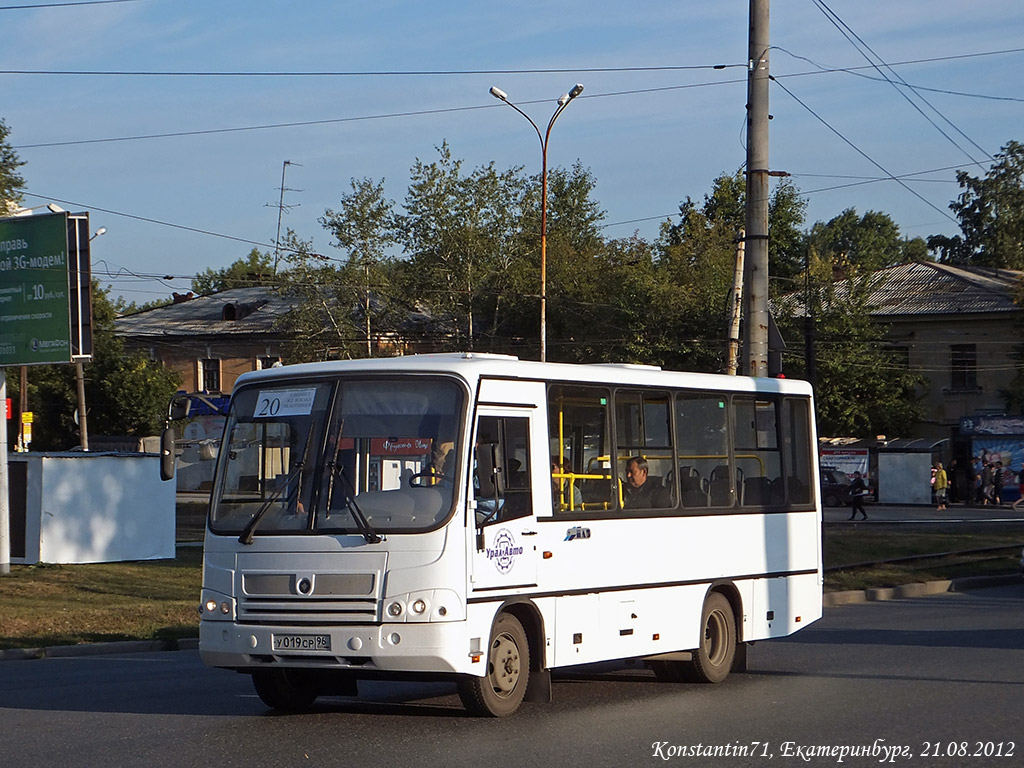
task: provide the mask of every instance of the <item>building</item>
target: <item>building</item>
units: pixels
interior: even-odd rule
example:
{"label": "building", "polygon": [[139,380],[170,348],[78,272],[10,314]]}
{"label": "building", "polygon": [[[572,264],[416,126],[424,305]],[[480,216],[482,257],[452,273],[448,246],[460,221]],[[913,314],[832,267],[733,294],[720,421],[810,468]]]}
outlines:
{"label": "building", "polygon": [[115,331],[130,349],[141,349],[181,376],[181,388],[189,392],[203,392],[213,395],[230,393],[235,381],[242,373],[269,367],[282,360],[287,334],[280,326],[281,318],[295,305],[293,300],[265,287],[248,287],[227,290],[206,296],[176,295],[172,304],[120,317],[115,322]]}
{"label": "building", "polygon": [[958,440],[961,421],[979,416],[1005,413],[1004,392],[1016,374],[1011,352],[1019,342],[1024,313],[1013,299],[1024,272],[972,267],[959,267],[931,262],[898,265],[879,272],[869,298],[872,317],[889,328],[888,338],[891,348],[905,357],[908,367],[922,373],[930,383],[923,395],[925,415],[915,435],[906,437]]}

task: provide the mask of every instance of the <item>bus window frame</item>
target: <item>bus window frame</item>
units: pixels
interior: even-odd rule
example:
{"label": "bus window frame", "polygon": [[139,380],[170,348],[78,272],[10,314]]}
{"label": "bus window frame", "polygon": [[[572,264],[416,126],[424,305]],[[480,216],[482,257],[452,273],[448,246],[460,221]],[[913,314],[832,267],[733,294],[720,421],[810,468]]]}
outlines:
{"label": "bus window frame", "polygon": [[[564,381],[560,380],[546,380],[545,407],[550,410],[552,403],[550,392],[553,387],[603,388],[610,393],[610,402],[605,405],[612,451],[618,451],[616,401],[618,391],[668,393],[670,400],[671,442],[675,466],[680,465],[677,416],[678,395],[718,397],[726,402],[727,453],[725,457],[731,476],[731,503],[727,506],[683,507],[678,489],[672,491],[674,507],[626,510],[622,508],[620,498],[613,498],[616,507],[609,509],[579,510],[556,510],[553,516],[560,521],[582,521],[671,517],[692,517],[763,514],[784,514],[815,511],[817,496],[810,478],[811,491],[807,502],[791,502],[788,485],[784,485],[783,501],[778,504],[741,505],[740,489],[735,479],[737,452],[736,446],[734,398],[748,398],[754,400],[769,400],[774,404],[776,420],[776,440],[782,477],[786,479],[789,468],[785,448],[787,442],[782,434],[785,405],[786,400],[802,403],[806,413],[807,440],[812,439],[813,417],[810,406],[812,396],[759,390],[724,390],[617,384],[604,382]],[[610,454],[614,484],[617,488],[620,480],[615,456]],[[547,423],[551,425],[553,414],[548,412]],[[558,436],[549,432],[549,440],[557,440]],[[571,478],[568,474],[559,478]]]}
{"label": "bus window frame", "polygon": [[[361,534],[354,521],[346,528],[324,529],[315,524],[323,510],[319,506],[324,503],[323,492],[327,440],[333,429],[342,385],[346,382],[421,379],[450,382],[456,386],[459,400],[453,419],[456,430],[454,452],[454,473],[451,477],[452,487],[452,503],[445,516],[429,526],[384,528],[380,532],[389,535],[413,535],[429,533],[448,526],[464,504],[466,470],[465,443],[472,431],[467,422],[475,397],[465,379],[458,375],[431,371],[420,373],[392,373],[385,375],[370,373],[357,373],[349,374],[327,373],[301,379],[285,375],[263,378],[249,382],[232,393],[232,403],[240,392],[255,388],[290,387],[299,382],[310,386],[328,383],[331,387],[324,423],[315,449],[313,473],[309,481],[312,485],[307,524],[302,529],[272,530],[256,529],[256,536],[356,536]],[[226,421],[215,473],[218,480],[211,492],[211,500],[207,515],[207,522],[210,532],[218,536],[238,536],[238,530],[218,528],[213,525],[213,514],[220,495],[227,442],[229,438],[228,428],[231,416]],[[288,369],[272,369],[283,372]]]}

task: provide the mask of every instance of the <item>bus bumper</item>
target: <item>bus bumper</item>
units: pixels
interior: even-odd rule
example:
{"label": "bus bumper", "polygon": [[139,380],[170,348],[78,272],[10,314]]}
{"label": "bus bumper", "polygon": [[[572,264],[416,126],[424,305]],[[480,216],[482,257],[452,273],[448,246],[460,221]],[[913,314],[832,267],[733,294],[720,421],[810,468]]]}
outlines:
{"label": "bus bumper", "polygon": [[484,674],[483,664],[473,660],[464,622],[383,624],[379,626],[316,627],[252,626],[216,621],[201,621],[199,652],[204,663],[212,667],[247,670],[272,666],[378,672],[411,672]]}

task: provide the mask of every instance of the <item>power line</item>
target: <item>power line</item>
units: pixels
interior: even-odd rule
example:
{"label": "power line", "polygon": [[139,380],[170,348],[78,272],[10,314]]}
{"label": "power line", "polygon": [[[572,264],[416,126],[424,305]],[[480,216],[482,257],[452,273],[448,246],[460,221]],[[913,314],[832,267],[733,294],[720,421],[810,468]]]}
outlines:
{"label": "power line", "polygon": [[[219,128],[187,130],[145,134],[22,144],[12,147],[17,150],[123,142],[222,134],[378,120],[446,114],[501,107],[494,104],[407,111],[345,117]],[[745,78],[589,94],[581,97],[586,99],[605,98],[746,83]],[[776,79],[844,72],[854,74],[860,69],[875,68],[871,66],[844,68],[824,68],[809,59],[784,51],[819,67],[817,71],[776,75]],[[1023,48],[898,62],[890,66],[941,61],[971,57],[1024,52]],[[905,83],[907,88],[928,90],[968,97],[1023,102],[1022,98],[993,96],[926,88]],[[547,98],[520,102],[524,105],[549,103]],[[351,75],[406,74],[397,72],[389,73],[355,72]],[[618,68],[603,71],[639,71],[645,68]],[[725,66],[694,66],[693,69],[721,68]],[[26,72],[0,70],[0,74],[17,74]],[[242,76],[247,73],[209,73]],[[509,73],[522,74],[531,70],[516,70]],[[583,72],[588,70],[572,69],[565,72]],[[445,74],[441,72],[422,72],[421,74]],[[272,73],[248,73],[254,75],[269,75]],[[646,71],[672,68],[655,67]],[[36,74],[59,74],[41,71]],[[283,73],[298,76],[304,73]],[[179,75],[199,74],[183,72]],[[474,74],[468,71],[457,74]],[[873,80],[879,79],[860,74]]]}
{"label": "power line", "polygon": [[[803,77],[813,75],[833,73],[844,73],[875,82],[886,82],[896,85],[901,85],[914,90],[971,98],[997,101],[1024,102],[1024,98],[1009,96],[999,96],[948,89],[911,84],[905,82],[895,83],[882,77],[874,77],[858,70],[875,68],[871,66],[853,67],[833,67],[821,64],[807,57],[802,56],[779,46],[772,46],[773,50],[777,50],[790,56],[795,59],[806,62],[817,68],[813,71],[775,75],[780,78]],[[891,66],[898,66],[908,62],[894,62]],[[1009,50],[1001,53],[1009,53],[1018,52],[1017,50]],[[922,61],[937,61],[935,58]]]}
{"label": "power line", "polygon": [[[589,67],[479,70],[378,70],[324,71],[255,71],[143,70],[0,70],[0,74],[17,75],[84,76],[97,77],[190,77],[263,78],[348,77],[404,77],[510,75],[596,73],[661,72],[705,70],[746,69],[746,63],[728,64],[676,65],[609,67]],[[106,0],[110,2],[127,2],[133,0]]]}
{"label": "power line", "polygon": [[[14,146],[16,150],[143,140],[232,133],[240,132],[344,123],[454,113],[486,109],[501,109],[501,104],[488,103],[474,106],[453,107],[326,119],[212,129],[205,129],[106,138],[33,143]],[[582,95],[579,99],[593,99],[671,91],[730,84],[744,83],[745,79],[730,80],[658,87]],[[547,104],[551,99],[537,99],[516,102],[522,105]]]}
{"label": "power line", "polygon": [[867,51],[898,79],[900,83],[914,91],[915,96],[925,104],[965,139],[986,156],[990,160],[994,160],[989,154],[954,124],[940,111],[912,87],[889,65],[822,0],[811,0],[825,16],[886,81],[945,138],[980,168],[983,164],[975,160],[972,155],[951,137],[908,96],[906,92],[898,87],[880,66],[876,65],[864,50]]}
{"label": "power line", "polygon": [[117,3],[138,2],[141,0],[72,0],[71,2],[53,3],[45,3],[5,6],[0,6],[0,11],[7,10],[19,10],[49,8],[56,8],[68,6],[84,6],[110,4]]}
{"label": "power line", "polygon": [[934,210],[938,212],[948,219],[959,225],[958,221],[947,212],[932,203],[910,187],[899,177],[893,174],[858,147],[854,143],[828,122],[773,76],[773,81],[792,98],[820,122],[859,154],[884,173],[888,179],[895,181],[906,190]]}
{"label": "power line", "polygon": [[[264,77],[268,78],[317,77],[467,76],[638,72],[661,72],[707,70],[722,70],[732,68],[747,68],[747,63],[735,64],[664,65],[653,66],[583,67],[485,70],[361,70],[339,71],[253,71],[125,70],[42,70],[0,69],[0,74],[34,76],[156,77]],[[887,67],[951,61],[1024,52],[1023,47],[903,60],[887,63]],[[854,72],[865,69],[878,69],[874,64],[856,67],[838,68],[825,68],[808,59],[778,48],[789,54],[813,64],[820,69],[812,72],[776,76],[787,77],[836,72]],[[140,0],[93,0],[93,2],[136,2]]]}

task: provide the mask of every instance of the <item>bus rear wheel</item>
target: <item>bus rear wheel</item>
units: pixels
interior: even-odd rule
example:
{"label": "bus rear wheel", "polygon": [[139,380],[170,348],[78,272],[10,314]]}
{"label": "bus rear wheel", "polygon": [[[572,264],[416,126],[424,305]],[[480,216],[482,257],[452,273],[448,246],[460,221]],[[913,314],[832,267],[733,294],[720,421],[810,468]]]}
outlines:
{"label": "bus rear wheel", "polygon": [[691,661],[680,665],[679,669],[684,679],[690,682],[707,683],[719,683],[725,680],[733,666],[737,645],[737,638],[735,617],[731,604],[723,594],[714,592],[707,596],[702,611],[700,645],[692,653]]}
{"label": "bus rear wheel", "polygon": [[511,614],[500,614],[492,627],[487,659],[487,672],[484,677],[469,676],[462,678],[458,685],[459,696],[466,709],[475,714],[493,717],[501,717],[509,715],[516,711],[522,702],[529,682],[530,663],[529,646],[525,632],[520,622]]}
{"label": "bus rear wheel", "polygon": [[297,670],[273,669],[255,670],[252,675],[254,687],[260,699],[271,708],[288,711],[302,711],[310,708],[319,694],[319,690],[307,673]]}

